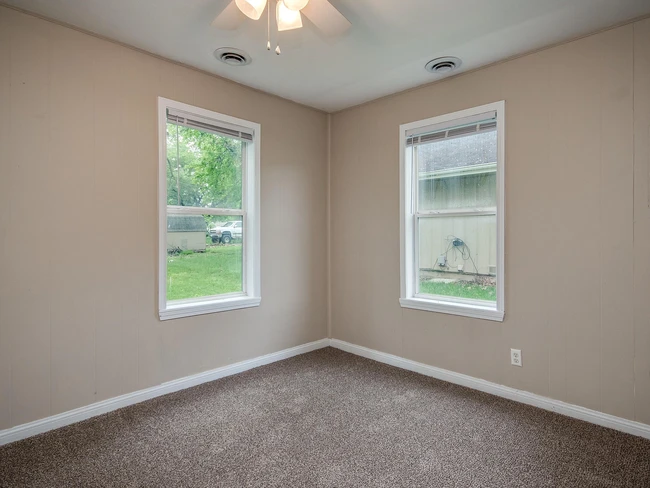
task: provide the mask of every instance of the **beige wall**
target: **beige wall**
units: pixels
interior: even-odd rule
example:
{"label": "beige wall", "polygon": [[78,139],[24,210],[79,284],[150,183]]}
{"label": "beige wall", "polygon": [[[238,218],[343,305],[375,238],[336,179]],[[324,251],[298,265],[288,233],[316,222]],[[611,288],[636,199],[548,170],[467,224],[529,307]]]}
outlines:
{"label": "beige wall", "polygon": [[[331,173],[332,337],[626,418],[650,423],[650,217],[648,192],[650,129],[650,20],[646,20],[335,114],[332,118]],[[398,125],[503,99],[506,103],[506,319],[499,323],[399,308]],[[509,348],[522,348],[524,368],[509,366]]]}
{"label": "beige wall", "polygon": [[[322,234],[326,218],[327,118],[325,114],[4,8],[0,9],[0,204],[0,430],[194,373],[323,338],[327,334],[326,241]],[[258,308],[159,322],[157,315],[157,96],[167,97],[262,124],[262,305]]]}
{"label": "beige wall", "polygon": [[[324,234],[327,211],[327,119],[325,114],[1,7],[0,11],[0,209],[0,430],[201,371],[322,338],[327,328],[327,255]],[[331,127],[332,337],[650,424],[650,19],[332,115]],[[507,100],[506,167],[506,319],[502,324],[399,308],[398,125],[502,99]],[[262,304],[259,308],[160,322],[157,317],[157,188],[156,99],[158,95],[262,123]],[[522,348],[524,368],[509,366],[509,347]]]}

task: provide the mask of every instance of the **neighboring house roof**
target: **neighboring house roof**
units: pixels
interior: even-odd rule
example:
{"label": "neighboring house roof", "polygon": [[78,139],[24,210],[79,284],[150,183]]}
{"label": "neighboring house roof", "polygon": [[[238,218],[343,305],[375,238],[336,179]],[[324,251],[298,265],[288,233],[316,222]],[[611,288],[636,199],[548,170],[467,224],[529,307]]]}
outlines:
{"label": "neighboring house roof", "polygon": [[204,217],[200,215],[167,215],[167,228],[168,232],[206,232],[207,226]]}
{"label": "neighboring house roof", "polygon": [[442,170],[461,169],[473,166],[489,164],[497,162],[497,143],[496,132],[492,131],[475,134],[470,136],[454,138],[426,144],[418,145],[419,173],[436,173]]}

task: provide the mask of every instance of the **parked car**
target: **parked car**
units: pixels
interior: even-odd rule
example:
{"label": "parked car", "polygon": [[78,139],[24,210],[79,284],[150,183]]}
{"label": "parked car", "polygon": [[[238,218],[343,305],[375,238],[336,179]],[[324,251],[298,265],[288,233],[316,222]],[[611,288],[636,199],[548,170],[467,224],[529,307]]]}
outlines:
{"label": "parked car", "polygon": [[243,228],[242,221],[232,221],[210,229],[209,232],[212,242],[216,243],[220,242],[226,244],[230,243],[234,239],[242,239]]}

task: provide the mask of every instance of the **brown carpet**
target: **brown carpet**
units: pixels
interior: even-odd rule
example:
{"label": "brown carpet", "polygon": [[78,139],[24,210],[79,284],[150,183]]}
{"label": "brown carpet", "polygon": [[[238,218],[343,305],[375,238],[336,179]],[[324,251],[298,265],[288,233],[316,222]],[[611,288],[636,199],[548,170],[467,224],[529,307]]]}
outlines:
{"label": "brown carpet", "polygon": [[402,370],[328,348],[149,401],[0,448],[0,487],[63,487],[431,487],[650,487],[650,441],[645,440]]}

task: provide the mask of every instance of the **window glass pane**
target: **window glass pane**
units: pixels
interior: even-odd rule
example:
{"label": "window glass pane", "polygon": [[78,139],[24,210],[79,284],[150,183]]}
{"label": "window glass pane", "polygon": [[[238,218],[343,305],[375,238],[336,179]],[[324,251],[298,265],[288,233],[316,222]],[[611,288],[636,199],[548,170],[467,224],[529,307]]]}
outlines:
{"label": "window glass pane", "polygon": [[419,290],[420,294],[441,295],[460,298],[496,301],[497,260],[496,237],[496,214],[476,216],[433,217],[418,219],[419,251],[419,268],[418,272]]}
{"label": "window glass pane", "polygon": [[243,292],[243,260],[242,227],[234,226],[243,220],[241,216],[229,217],[222,217],[211,215],[181,215],[167,214],[167,299],[172,300],[205,297],[239,292]]}
{"label": "window glass pane", "polygon": [[414,155],[417,161],[418,177],[418,203],[420,211],[466,208],[496,207],[496,172],[497,150],[497,131],[492,131],[475,134],[418,145],[414,147]]}
{"label": "window glass pane", "polygon": [[242,204],[242,158],[245,142],[240,140],[174,124],[167,123],[167,205],[215,208],[240,209]]}

